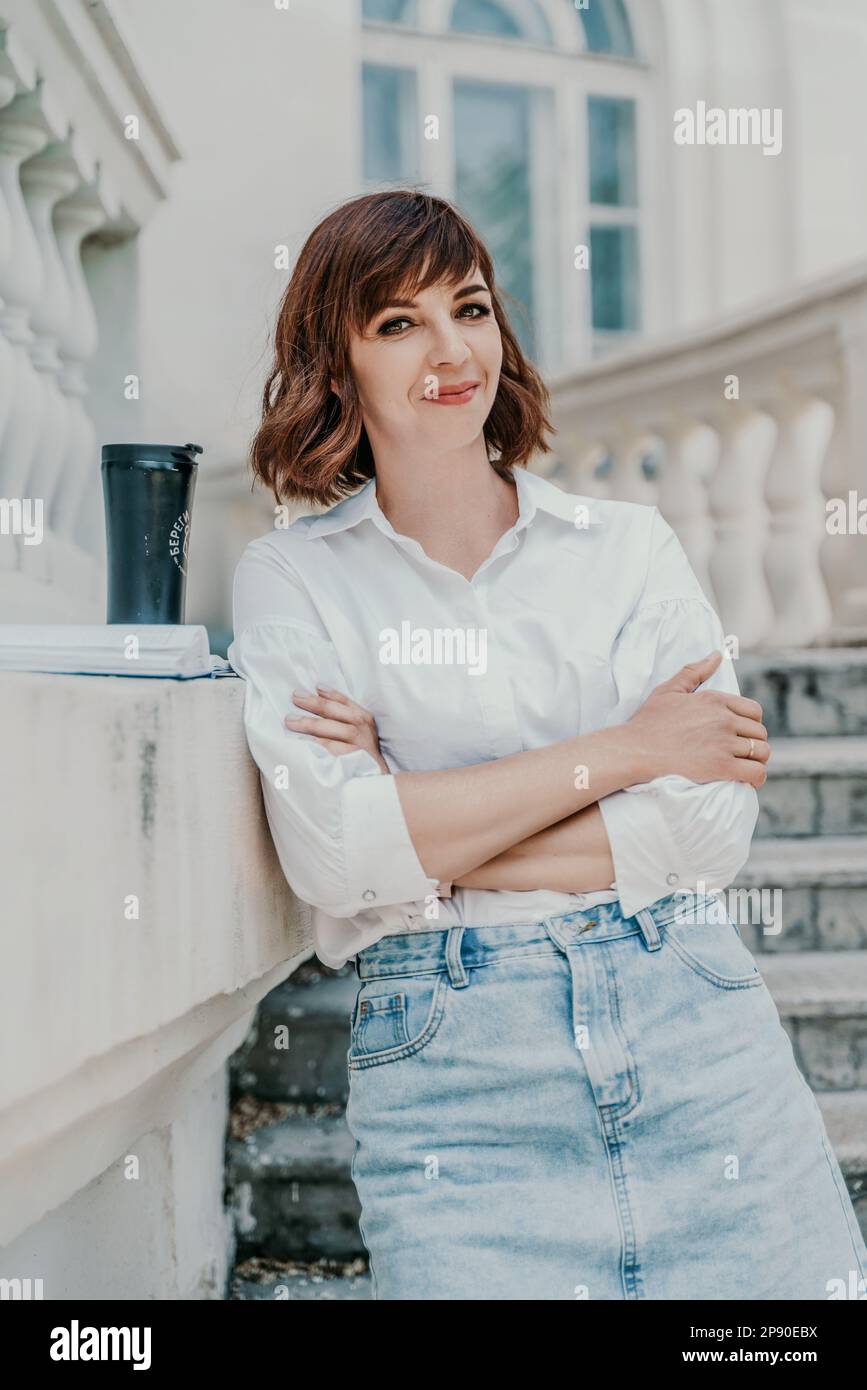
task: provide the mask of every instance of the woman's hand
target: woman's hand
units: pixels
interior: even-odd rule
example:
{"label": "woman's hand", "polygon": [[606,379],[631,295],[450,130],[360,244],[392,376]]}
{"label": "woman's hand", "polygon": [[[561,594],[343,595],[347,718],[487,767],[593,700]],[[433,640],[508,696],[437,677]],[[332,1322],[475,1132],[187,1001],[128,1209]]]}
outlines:
{"label": "woman's hand", "polygon": [[381,753],[375,721],[370,713],[343,693],[334,689],[317,687],[318,694],[293,690],[293,701],[298,706],[311,711],[312,717],[285,717],[283,721],[287,728],[309,735],[335,755],[340,756],[360,748],[370,753],[385,774],[390,775],[390,770]]}
{"label": "woman's hand", "polygon": [[670,679],[657,685],[626,725],[639,736],[650,770],[650,778],[675,773],[697,782],[728,780],[746,782],[758,789],[768,777],[764,766],[770,758],[767,730],[761,721],[762,707],[757,701],[723,691],[699,691],[695,688],[710,677],[723,657],[718,650],[701,660],[686,665]]}

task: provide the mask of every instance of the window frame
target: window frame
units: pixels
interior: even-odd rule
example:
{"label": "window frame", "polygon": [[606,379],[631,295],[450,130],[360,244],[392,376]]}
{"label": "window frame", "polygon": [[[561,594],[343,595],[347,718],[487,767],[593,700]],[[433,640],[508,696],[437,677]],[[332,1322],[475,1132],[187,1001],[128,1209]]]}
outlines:
{"label": "window frame", "polygon": [[[415,69],[419,119],[416,186],[454,200],[453,113],[452,91],[454,79],[484,83],[487,71],[494,86],[514,85],[531,92],[531,193],[534,234],[533,258],[537,362],[543,371],[563,374],[613,350],[620,351],[663,326],[663,308],[671,302],[672,282],[671,260],[661,256],[661,248],[673,233],[663,177],[670,178],[665,146],[671,146],[671,132],[664,124],[659,90],[661,57],[652,41],[652,15],[626,2],[636,52],[633,58],[586,51],[580,15],[567,0],[536,0],[549,22],[556,46],[510,37],[450,31],[447,26],[452,0],[418,0],[418,25],[362,20],[359,1],[361,63]],[[574,269],[575,245],[589,245],[590,225],[635,225],[639,251],[638,331],[593,332],[590,274]],[[637,143],[637,209],[589,203],[589,97],[632,99],[635,103]],[[438,115],[440,139],[425,139],[423,129],[426,115]],[[576,277],[575,294],[564,293],[568,273]],[[549,272],[553,256],[563,269],[561,277]],[[365,191],[395,185],[363,181]],[[554,204],[554,217],[540,217],[541,210]],[[496,63],[490,63],[490,47],[496,46]],[[656,215],[649,216],[651,191]]]}

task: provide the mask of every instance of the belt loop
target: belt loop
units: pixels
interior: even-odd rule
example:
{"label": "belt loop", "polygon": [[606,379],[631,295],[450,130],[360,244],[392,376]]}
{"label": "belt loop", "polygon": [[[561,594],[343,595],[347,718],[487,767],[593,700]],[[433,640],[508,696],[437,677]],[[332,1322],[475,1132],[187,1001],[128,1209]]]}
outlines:
{"label": "belt loop", "polygon": [[635,918],[638,922],[644,944],[649,951],[657,950],[661,947],[662,942],[656,922],[649,907],[645,907],[634,914]]}
{"label": "belt loop", "polygon": [[451,985],[456,988],[463,987],[469,984],[469,977],[464,966],[461,956],[461,945],[465,927],[461,924],[452,925],[447,931],[445,958]]}

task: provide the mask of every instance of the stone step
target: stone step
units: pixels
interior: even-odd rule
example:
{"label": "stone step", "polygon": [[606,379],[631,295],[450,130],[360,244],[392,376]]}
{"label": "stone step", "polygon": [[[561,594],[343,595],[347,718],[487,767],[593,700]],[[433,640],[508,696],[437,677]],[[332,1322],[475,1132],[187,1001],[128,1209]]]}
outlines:
{"label": "stone step", "polygon": [[[351,965],[342,972],[329,971],[318,963],[309,962],[261,1000],[253,1027],[242,1045],[229,1060],[233,1095],[251,1093],[261,1100],[290,1101],[312,1104],[322,1101],[346,1101],[348,1097],[348,1074],[349,1022],[359,983]],[[282,1045],[285,1028],[288,1046]]]}
{"label": "stone step", "polygon": [[867,647],[787,648],[768,653],[746,653],[734,662],[741,693],[759,701],[763,707],[763,719],[771,736],[867,735]]}
{"label": "stone step", "polygon": [[234,1220],[238,1260],[254,1255],[285,1260],[349,1259],[366,1255],[357,1223],[361,1207],[350,1175],[354,1143],[343,1114],[299,1114],[259,1127],[242,1139],[229,1139],[226,1154],[227,1201]]}
{"label": "stone step", "polygon": [[350,1279],[338,1277],[330,1278],[317,1278],[301,1275],[294,1275],[287,1279],[272,1281],[256,1282],[233,1279],[231,1300],[327,1300],[350,1301],[373,1300],[370,1274]]}
{"label": "stone step", "polygon": [[768,765],[768,779],[759,792],[760,812],[755,833],[757,838],[799,836],[867,834],[867,736],[829,737],[771,738],[772,755]]}
{"label": "stone step", "polygon": [[[790,1038],[797,1063],[814,1092],[847,1092],[867,1087],[867,951],[835,952],[803,952],[774,955],[756,954],[757,964],[778,1009],[781,1021]],[[863,1140],[867,1143],[866,1125]]]}
{"label": "stone step", "polygon": [[372,1280],[369,1270],[360,1258],[352,1262],[320,1261],[309,1263],[251,1258],[236,1266],[231,1282],[230,1299],[234,1301],[283,1301],[306,1300],[359,1301],[372,1300]]}
{"label": "stone step", "polygon": [[772,952],[825,949],[830,951],[867,949],[867,835],[834,836],[824,835],[804,837],[769,836],[753,839],[749,857],[731,885],[722,892],[730,914],[734,916],[750,949]]}

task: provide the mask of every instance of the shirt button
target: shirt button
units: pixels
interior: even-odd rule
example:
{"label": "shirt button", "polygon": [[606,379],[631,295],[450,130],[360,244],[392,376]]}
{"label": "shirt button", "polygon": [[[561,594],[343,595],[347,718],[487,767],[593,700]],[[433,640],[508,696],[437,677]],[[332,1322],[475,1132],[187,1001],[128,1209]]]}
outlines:
{"label": "shirt button", "polygon": [[375,891],[369,888],[364,890],[362,894],[362,898],[367,901],[373,901],[376,897]]}
{"label": "shirt button", "polygon": [[679,875],[673,872],[666,875],[666,881],[669,885],[673,885],[679,881]]}

